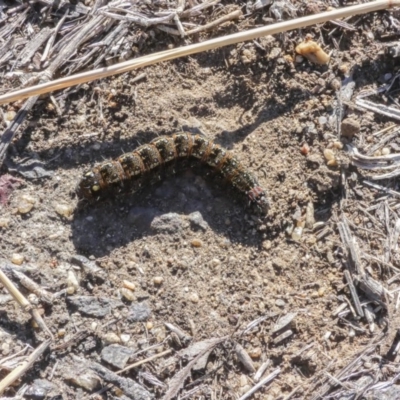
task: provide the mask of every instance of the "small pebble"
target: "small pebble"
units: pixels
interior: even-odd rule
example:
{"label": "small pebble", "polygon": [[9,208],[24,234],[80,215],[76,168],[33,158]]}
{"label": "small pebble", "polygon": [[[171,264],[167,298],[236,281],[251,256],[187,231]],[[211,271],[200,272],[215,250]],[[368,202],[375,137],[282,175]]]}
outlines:
{"label": "small pebble", "polygon": [[194,303],[198,303],[199,301],[199,295],[196,293],[194,292],[189,295],[189,300]]}
{"label": "small pebble", "polygon": [[293,230],[291,236],[293,240],[298,241],[301,239],[303,230],[303,227],[299,226],[296,226]]}
{"label": "small pebble", "polygon": [[272,248],[272,244],[271,241],[267,240],[265,240],[262,244],[263,249],[268,251],[269,250]]}
{"label": "small pebble", "polygon": [[153,329],[154,325],[152,321],[147,321],[146,326],[147,330],[149,330]]}
{"label": "small pebble", "polygon": [[326,288],[322,287],[321,287],[318,289],[318,293],[319,297],[323,297],[325,294]]}
{"label": "small pebble", "polygon": [[68,218],[72,215],[73,211],[73,207],[70,205],[61,203],[57,203],[55,207],[55,209],[56,213],[63,217]]}
{"label": "small pebble", "polygon": [[75,288],[72,286],[68,286],[66,290],[66,293],[70,295],[74,294],[75,292]]}
{"label": "small pebble", "polygon": [[34,293],[30,293],[27,297],[28,300],[31,304],[36,306],[39,305],[40,301],[39,303],[39,298]]}
{"label": "small pebble", "polygon": [[120,291],[121,295],[127,300],[130,301],[132,301],[136,300],[136,297],[133,291],[129,289],[124,287],[125,288],[121,288]]}
{"label": "small pebble", "polygon": [[261,348],[257,347],[257,348],[252,349],[248,351],[248,353],[252,359],[258,359],[261,355],[262,353]]}
{"label": "small pebble", "polygon": [[215,258],[214,257],[211,261],[212,266],[217,267],[221,265],[221,261],[219,259]]}
{"label": "small pebble", "polygon": [[57,336],[60,338],[64,337],[66,333],[66,330],[62,328],[63,329],[59,329],[57,332]]}
{"label": "small pebble", "polygon": [[10,347],[9,343],[5,342],[1,345],[2,354],[5,356],[7,356],[8,355],[10,351]]}
{"label": "small pebble", "polygon": [[324,152],[324,156],[327,161],[330,161],[335,159],[335,155],[333,151],[330,149],[325,149]]}
{"label": "small pebble", "polygon": [[28,202],[24,200],[22,200],[18,202],[18,212],[21,214],[26,214],[30,212],[33,208],[34,207],[34,203]]}
{"label": "small pebble", "polygon": [[361,128],[360,123],[352,117],[347,117],[349,118],[344,119],[341,124],[341,135],[350,139],[355,135],[359,133]]}
{"label": "small pebble", "polygon": [[24,257],[23,255],[18,253],[14,253],[11,258],[11,262],[16,265],[22,265],[22,264],[24,261]]}
{"label": "small pebble", "polygon": [[381,156],[381,150],[376,150],[373,154],[373,156],[377,157]]}
{"label": "small pebble", "polygon": [[309,154],[310,150],[310,148],[308,144],[306,143],[304,143],[301,148],[301,150],[300,148],[301,154],[305,155],[305,156]]}
{"label": "small pebble", "polygon": [[191,242],[191,245],[194,247],[198,247],[196,248],[202,247],[203,244],[201,240],[197,239],[193,239]]}
{"label": "small pebble", "polygon": [[391,148],[385,147],[381,149],[381,154],[384,155],[389,155],[390,153],[390,149]]}
{"label": "small pebble", "polygon": [[4,118],[6,122],[11,122],[14,118],[16,116],[16,112],[11,110],[4,113]]}
{"label": "small pebble", "polygon": [[384,80],[387,81],[389,81],[392,77],[393,75],[390,73],[386,73],[384,76]]}
{"label": "small pebble", "polygon": [[341,64],[338,68],[340,72],[346,75],[349,71],[349,65],[347,64]]}
{"label": "small pebble", "polygon": [[319,126],[320,125],[324,125],[328,122],[327,117],[323,116],[320,116],[318,119]]}
{"label": "small pebble", "polygon": [[70,378],[70,381],[77,386],[81,387],[91,392],[95,389],[99,387],[101,382],[100,378],[92,371],[88,370],[89,371],[85,371],[82,373],[77,375]]}
{"label": "small pebble", "polygon": [[355,330],[352,328],[350,328],[348,332],[348,336],[351,338],[355,336],[356,334]]}
{"label": "small pebble", "polygon": [[[72,270],[69,270],[67,276],[67,288],[72,288],[73,290],[70,290],[69,294],[71,294],[73,293],[79,289],[79,284],[78,280],[76,276]],[[72,291],[72,293],[70,292]]]}
{"label": "small pebble", "polygon": [[104,345],[105,344],[109,344],[120,343],[121,341],[120,337],[115,333],[114,332],[110,332],[106,334],[105,334],[103,338]]}
{"label": "small pebble", "polygon": [[246,375],[242,374],[241,376],[240,374],[240,383],[239,383],[241,387],[243,387],[247,385],[248,381]]}
{"label": "small pebble", "polygon": [[128,343],[131,337],[131,335],[127,334],[121,334],[120,337],[122,343],[124,344]]}
{"label": "small pebble", "polygon": [[160,343],[164,341],[166,337],[166,332],[164,328],[165,327],[159,327],[154,329],[153,329],[152,333],[156,339],[157,343]]}
{"label": "small pebble", "polygon": [[154,285],[161,285],[163,283],[164,279],[164,278],[160,276],[157,276],[153,278],[153,281]]}
{"label": "small pebble", "polygon": [[124,287],[132,291],[136,290],[134,289],[136,288],[134,283],[127,280],[123,280],[123,287]]}
{"label": "small pebble", "polygon": [[5,228],[5,229],[9,227],[10,219],[5,217],[4,218],[0,218],[0,228]]}
{"label": "small pebble", "polygon": [[312,201],[310,201],[307,205],[306,209],[305,222],[305,227],[309,229],[312,229],[314,225],[315,221],[314,210],[314,206]]}
{"label": "small pebble", "polygon": [[286,303],[285,301],[281,299],[277,299],[275,302],[275,305],[279,307],[283,307],[287,304]]}

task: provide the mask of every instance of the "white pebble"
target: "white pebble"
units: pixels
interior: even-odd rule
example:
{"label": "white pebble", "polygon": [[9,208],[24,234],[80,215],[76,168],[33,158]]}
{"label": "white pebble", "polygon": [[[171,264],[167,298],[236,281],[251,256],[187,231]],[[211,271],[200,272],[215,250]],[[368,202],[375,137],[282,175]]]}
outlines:
{"label": "white pebble", "polygon": [[389,155],[391,151],[390,152],[390,148],[386,147],[384,147],[383,149],[382,147],[381,154],[384,155]]}
{"label": "white pebble", "polygon": [[125,344],[128,343],[131,337],[131,335],[127,334],[121,334],[120,336],[121,342]]}
{"label": "white pebble", "polygon": [[11,110],[11,111],[6,112],[4,115],[5,121],[7,122],[11,122],[14,118],[16,116],[16,112]]}
{"label": "white pebble", "polygon": [[10,219],[5,217],[4,218],[0,218],[0,228],[7,228],[9,227]]}
{"label": "white pebble", "polygon": [[67,274],[67,286],[68,288],[72,288],[74,289],[73,292],[77,291],[79,288],[79,282],[76,276],[72,270],[69,270]]}
{"label": "white pebble", "polygon": [[136,290],[134,289],[136,288],[134,283],[127,280],[123,280],[123,287],[124,287],[132,291]]}
{"label": "white pebble", "polygon": [[161,285],[163,283],[164,279],[162,276],[157,276],[153,278],[153,281],[154,285]]}
{"label": "white pebble", "polygon": [[189,300],[194,303],[198,303],[199,301],[199,295],[196,293],[194,292],[189,295]]}
{"label": "white pebble", "polygon": [[57,214],[66,218],[68,218],[72,215],[73,211],[73,207],[70,205],[63,203],[57,203],[55,206],[55,210]]}
{"label": "white pebble", "polygon": [[24,200],[20,200],[17,205],[18,211],[20,214],[26,214],[30,212],[33,209],[34,205],[33,203],[28,202]]}
{"label": "white pebble", "polygon": [[13,255],[12,253],[11,261],[13,264],[20,265],[24,262],[24,257],[23,255],[18,253],[14,253]]}
{"label": "white pebble", "polygon": [[325,149],[324,152],[325,159],[328,161],[334,160],[335,159],[335,155],[333,151],[330,149]]}
{"label": "white pebble", "polygon": [[34,293],[30,293],[27,297],[28,301],[33,305],[38,305],[39,303],[39,298]]}
{"label": "white pebble", "polygon": [[127,300],[130,301],[132,301],[136,300],[136,297],[133,291],[129,289],[124,287],[125,288],[121,288],[120,291],[121,295]]}
{"label": "white pebble", "polygon": [[298,226],[294,228],[292,233],[291,236],[293,240],[298,241],[300,240],[302,235],[303,229],[303,227],[299,226]]}
{"label": "white pebble", "polygon": [[109,344],[120,343],[121,341],[120,337],[115,333],[114,332],[110,332],[106,334],[105,334],[103,338],[103,342],[106,344]]}

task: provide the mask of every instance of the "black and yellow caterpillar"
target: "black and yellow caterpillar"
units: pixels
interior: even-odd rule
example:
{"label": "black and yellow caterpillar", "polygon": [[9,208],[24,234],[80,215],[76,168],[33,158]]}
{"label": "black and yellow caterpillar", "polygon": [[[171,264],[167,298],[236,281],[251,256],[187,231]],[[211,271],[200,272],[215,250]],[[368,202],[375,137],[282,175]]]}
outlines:
{"label": "black and yellow caterpillar", "polygon": [[133,192],[138,190],[149,181],[157,181],[165,168],[174,171],[178,161],[191,160],[209,166],[218,173],[235,188],[246,195],[251,203],[255,204],[262,213],[267,214],[268,204],[265,190],[259,186],[256,178],[244,168],[235,156],[230,151],[225,149],[209,140],[205,136],[186,133],[178,133],[171,136],[160,136],[148,144],[142,145],[132,152],[123,154],[115,160],[103,162],[84,174],[79,184],[78,191],[81,197],[88,199],[98,199],[113,193],[128,190]]}

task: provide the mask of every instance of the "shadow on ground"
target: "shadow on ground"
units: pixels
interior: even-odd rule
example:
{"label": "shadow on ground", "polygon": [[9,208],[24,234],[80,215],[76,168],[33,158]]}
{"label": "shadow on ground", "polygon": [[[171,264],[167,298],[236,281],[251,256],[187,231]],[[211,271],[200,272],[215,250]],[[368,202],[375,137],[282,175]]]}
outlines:
{"label": "shadow on ground", "polygon": [[210,229],[230,242],[239,242],[244,245],[257,247],[263,239],[262,233],[258,232],[259,219],[247,205],[245,199],[229,187],[218,187],[214,182],[204,179],[190,170],[179,176],[171,177],[156,185],[150,186],[135,194],[120,195],[116,198],[110,198],[104,201],[81,206],[75,215],[72,224],[72,239],[77,251],[81,254],[99,257],[107,255],[114,249],[145,236],[158,234],[168,236],[168,240],[174,240],[179,241],[186,238],[188,229],[193,231]]}

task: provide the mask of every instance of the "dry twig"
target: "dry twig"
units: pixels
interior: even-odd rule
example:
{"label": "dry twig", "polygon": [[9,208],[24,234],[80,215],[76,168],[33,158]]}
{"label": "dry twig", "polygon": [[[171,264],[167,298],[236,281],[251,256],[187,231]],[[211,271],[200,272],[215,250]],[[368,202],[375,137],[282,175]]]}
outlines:
{"label": "dry twig", "polygon": [[4,378],[0,383],[0,395],[4,393],[4,392],[10,385],[21,377],[39,358],[47,349],[51,343],[49,339],[40,345],[21,365],[17,367]]}
{"label": "dry twig", "polygon": [[195,44],[142,57],[108,67],[86,72],[19,90],[0,96],[0,104],[16,101],[27,97],[39,95],[72,86],[88,82],[117,74],[121,74],[129,71],[162,62],[234,44],[245,41],[253,40],[262,36],[271,35],[326,22],[331,20],[343,18],[353,15],[363,14],[398,6],[400,5],[400,0],[379,0],[371,2],[308,16],[250,30],[246,32],[241,32]]}

